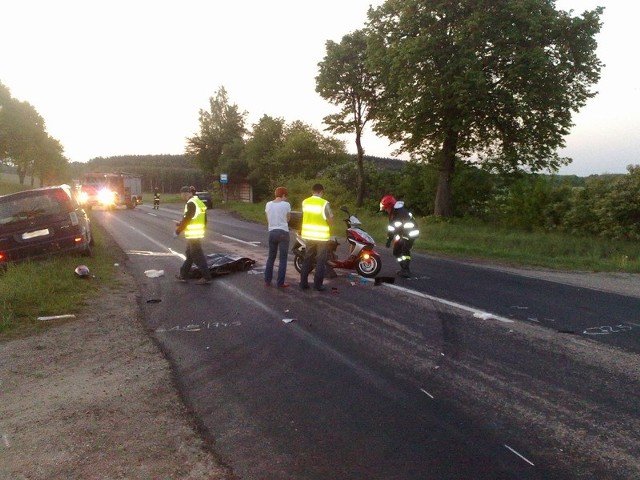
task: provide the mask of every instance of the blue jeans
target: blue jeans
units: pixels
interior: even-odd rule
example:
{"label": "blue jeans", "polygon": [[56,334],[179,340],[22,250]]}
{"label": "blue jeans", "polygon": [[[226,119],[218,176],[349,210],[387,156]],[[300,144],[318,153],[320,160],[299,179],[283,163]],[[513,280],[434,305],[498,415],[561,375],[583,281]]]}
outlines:
{"label": "blue jeans", "polygon": [[284,230],[277,229],[269,231],[268,239],[269,247],[269,251],[265,271],[265,283],[270,284],[272,280],[275,260],[278,253],[279,253],[279,261],[277,283],[278,287],[284,285],[287,265],[287,258],[290,239],[289,232]]}

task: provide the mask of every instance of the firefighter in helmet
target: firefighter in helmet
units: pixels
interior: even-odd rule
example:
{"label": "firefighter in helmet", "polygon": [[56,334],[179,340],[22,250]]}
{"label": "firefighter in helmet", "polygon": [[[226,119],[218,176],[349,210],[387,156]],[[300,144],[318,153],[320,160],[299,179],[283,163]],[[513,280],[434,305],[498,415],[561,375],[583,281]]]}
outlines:
{"label": "firefighter in helmet", "polygon": [[415,240],[419,234],[417,224],[411,212],[404,206],[404,202],[396,200],[392,195],[385,195],[380,202],[380,211],[386,211],[389,217],[386,247],[390,247],[392,241],[393,243],[393,254],[399,263],[400,267],[397,275],[407,278],[411,275],[410,271],[411,249]]}

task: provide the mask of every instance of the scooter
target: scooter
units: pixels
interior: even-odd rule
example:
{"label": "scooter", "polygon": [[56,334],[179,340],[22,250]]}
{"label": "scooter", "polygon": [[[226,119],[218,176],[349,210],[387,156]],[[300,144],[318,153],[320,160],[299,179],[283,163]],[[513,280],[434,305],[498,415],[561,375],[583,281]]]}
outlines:
{"label": "scooter", "polygon": [[[344,220],[346,224],[346,237],[349,244],[349,254],[346,259],[342,260],[337,259],[336,251],[339,244],[336,237],[332,237],[328,243],[327,248],[327,266],[334,268],[351,270],[355,269],[361,277],[371,278],[375,277],[380,271],[382,266],[380,256],[374,249],[375,241],[367,232],[360,228],[362,224],[355,215],[351,215],[346,207],[344,205],[339,209],[348,215]],[[301,237],[299,231],[296,229],[296,239],[293,246],[292,251],[294,255],[294,266],[297,271],[301,273],[306,249],[305,240]],[[312,270],[315,265],[315,261],[312,261]]]}

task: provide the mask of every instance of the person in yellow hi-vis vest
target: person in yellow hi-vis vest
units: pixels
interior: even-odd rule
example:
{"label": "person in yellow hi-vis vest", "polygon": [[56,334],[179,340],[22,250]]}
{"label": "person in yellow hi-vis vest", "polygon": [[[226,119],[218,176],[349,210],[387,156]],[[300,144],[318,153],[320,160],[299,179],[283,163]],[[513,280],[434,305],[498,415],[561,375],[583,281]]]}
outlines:
{"label": "person in yellow hi-vis vest", "polygon": [[181,188],[180,193],[185,203],[184,215],[181,221],[176,224],[175,237],[184,231],[187,246],[185,256],[185,260],[180,269],[180,273],[176,277],[179,281],[184,282],[188,281],[190,269],[194,263],[200,272],[202,277],[193,283],[203,285],[209,284],[211,280],[211,276],[202,247],[202,240],[205,236],[207,219],[206,212],[206,205],[196,196],[194,187],[185,186]]}
{"label": "person in yellow hi-vis vest", "polygon": [[325,273],[327,256],[327,244],[330,238],[330,227],[333,223],[333,215],[328,201],[322,198],[325,190],[321,184],[315,184],[312,188],[312,196],[305,199],[302,203],[302,220],[301,235],[306,244],[305,255],[302,266],[299,286],[303,290],[309,289],[308,276],[311,269],[312,260],[315,256],[316,262],[314,276],[314,289],[318,291],[324,291],[323,281]]}

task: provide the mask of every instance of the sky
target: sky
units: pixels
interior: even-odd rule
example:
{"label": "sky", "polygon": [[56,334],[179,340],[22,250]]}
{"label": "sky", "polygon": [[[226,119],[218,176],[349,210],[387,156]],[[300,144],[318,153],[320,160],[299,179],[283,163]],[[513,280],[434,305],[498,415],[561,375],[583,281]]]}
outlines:
{"label": "sky", "polygon": [[[249,128],[264,115],[283,118],[287,123],[299,120],[323,131],[323,117],[338,110],[315,93],[315,78],[324,55],[326,40],[340,41],[344,35],[365,25],[368,7],[382,5],[383,0],[108,0],[0,0],[0,80],[17,100],[30,102],[45,120],[48,133],[61,142],[68,160],[84,162],[93,158],[120,155],[183,154],[187,138],[199,132],[198,111],[209,108],[209,100],[222,85],[227,90],[230,102],[246,113]],[[637,23],[640,13],[640,3],[632,0],[556,0],[556,8],[580,12],[604,5],[603,28],[597,37],[599,57],[605,65],[600,82],[593,88],[600,93],[573,117],[575,124],[560,155],[573,157],[573,163],[558,173],[582,175],[626,172],[627,165],[640,163],[640,68],[634,52],[640,44]],[[362,139],[366,154],[391,158],[396,146],[368,131]],[[354,136],[344,135],[348,152],[355,153]]]}

